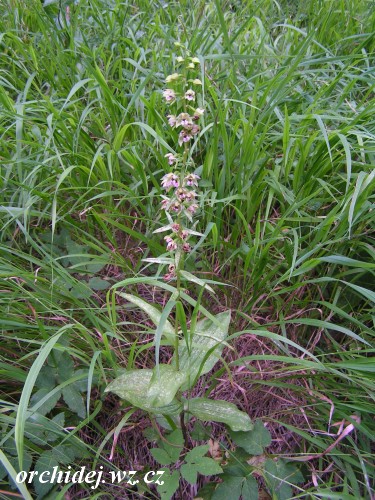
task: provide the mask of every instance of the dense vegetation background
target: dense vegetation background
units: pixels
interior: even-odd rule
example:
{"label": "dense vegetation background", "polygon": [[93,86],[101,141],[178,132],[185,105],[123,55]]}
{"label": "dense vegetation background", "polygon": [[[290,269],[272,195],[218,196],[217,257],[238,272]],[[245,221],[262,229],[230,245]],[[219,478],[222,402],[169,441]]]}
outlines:
{"label": "dense vegetation background", "polygon": [[[0,355],[1,402],[1,498],[29,493],[38,498],[95,498],[88,485],[62,486],[59,491],[25,484],[20,492],[11,485],[17,471],[37,468],[82,466],[122,469],[155,466],[142,431],[150,425],[147,416],[103,392],[107,384],[124,368],[153,366],[152,325],[144,314],[116,295],[113,286],[128,278],[140,278],[122,288],[162,307],[167,295],[147,282],[146,277],[162,277],[162,269],[141,259],[160,256],[165,250],[161,236],[152,232],[162,224],[160,179],[168,170],[166,144],[175,141],[165,124],[166,107],[161,96],[165,77],[173,70],[178,40],[202,59],[205,100],[204,132],[196,145],[195,156],[204,197],[198,228],[202,234],[185,266],[199,277],[219,281],[216,299],[204,294],[203,304],[217,312],[232,309],[230,348],[224,351],[225,364],[206,376],[195,392],[231,401],[253,418],[261,418],[273,435],[268,455],[293,458],[305,480],[294,488],[293,498],[359,499],[372,497],[374,364],[373,360],[375,128],[375,9],[372,0],[273,1],[269,0],[176,2],[112,0],[68,1],[3,0],[0,24],[0,205],[1,338]],[[124,499],[120,486],[108,484],[94,494]],[[197,489],[182,482],[176,498],[193,498]],[[128,494],[138,498],[159,498],[153,489]],[[222,428],[217,424],[209,430],[214,441],[222,439]],[[263,496],[268,491],[260,480]]]}

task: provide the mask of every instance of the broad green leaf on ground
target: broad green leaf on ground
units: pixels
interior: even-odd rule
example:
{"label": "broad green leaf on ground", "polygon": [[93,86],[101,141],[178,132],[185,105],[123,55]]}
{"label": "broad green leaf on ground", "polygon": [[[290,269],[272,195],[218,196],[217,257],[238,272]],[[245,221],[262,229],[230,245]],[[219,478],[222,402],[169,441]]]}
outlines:
{"label": "broad green leaf on ground", "polygon": [[162,465],[166,465],[175,464],[179,458],[183,448],[184,440],[182,433],[180,429],[176,429],[176,430],[169,434],[165,435],[165,440],[160,441],[160,447],[151,449],[150,451],[153,457]]}
{"label": "broad green leaf on ground", "polygon": [[[2,452],[6,453],[8,462],[15,471],[19,473],[19,464],[17,454],[17,449],[13,438],[11,438],[6,441],[2,447]],[[4,463],[0,459],[0,482],[8,475],[9,480],[10,484],[13,489],[18,489],[10,474],[8,469]],[[23,456],[23,466],[22,470],[28,472],[30,469],[33,461],[32,456],[28,452],[24,451]]]}
{"label": "broad green leaf on ground", "polygon": [[251,455],[261,455],[265,447],[269,446],[271,443],[271,436],[269,432],[265,427],[261,420],[257,420],[254,424],[253,429],[246,432],[230,432],[230,435],[235,444],[242,448]]}
{"label": "broad green leaf on ground", "polygon": [[209,449],[209,445],[201,445],[203,446],[198,446],[189,451],[185,457],[185,461],[186,463],[182,465],[180,470],[182,477],[190,483],[194,485],[197,481],[197,477],[198,473],[208,476],[209,475],[221,474],[223,471],[219,464],[213,459],[205,456]]}
{"label": "broad green leaf on ground", "polygon": [[[138,297],[133,295],[120,292],[116,293],[130,302],[137,306],[145,312],[156,326],[159,324],[162,313],[155,307],[142,299]],[[165,323],[163,333],[164,337],[170,342],[174,342],[175,336],[175,331],[168,319]]]}
{"label": "broad green leaf on ground", "polygon": [[165,472],[159,481],[164,481],[164,484],[160,485],[157,485],[157,490],[160,495],[160,500],[170,500],[179,487],[179,483],[180,477],[179,471],[176,470],[171,473],[168,468],[162,468]]}
{"label": "broad green leaf on ground", "polygon": [[191,347],[187,347],[185,340],[180,341],[179,354],[179,369],[188,372],[189,382],[183,385],[182,389],[186,390],[192,387],[198,375],[202,375],[209,372],[219,360],[224,346],[224,342],[227,336],[231,315],[230,310],[216,315],[217,324],[206,318],[197,322],[194,334],[191,340]]}
{"label": "broad green leaf on ground", "polygon": [[184,406],[186,411],[203,421],[221,422],[226,424],[234,431],[248,431],[254,428],[250,418],[246,413],[241,411],[232,403],[220,400],[213,400],[206,398],[195,398],[186,401]]}
{"label": "broad green leaf on ground", "polygon": [[[42,404],[38,409],[38,413],[44,415],[48,414],[56,405],[62,395],[62,391],[57,391]],[[33,394],[30,400],[30,405],[32,406],[36,404],[49,394],[52,390],[45,388],[41,388]]]}
{"label": "broad green leaf on ground", "polygon": [[258,484],[254,477],[250,475],[241,477],[225,474],[220,476],[223,482],[219,484],[212,496],[211,500],[239,500],[240,498],[243,500],[258,500]]}
{"label": "broad green leaf on ground", "polygon": [[107,289],[110,285],[110,283],[109,282],[98,277],[92,277],[88,282],[89,287],[94,290],[97,291],[103,290]]}
{"label": "broad green leaf on ground", "polygon": [[80,392],[76,388],[72,383],[62,389],[63,398],[70,410],[77,414],[80,418],[85,418],[86,414],[86,410],[83,398]]}
{"label": "broad green leaf on ground", "polygon": [[303,476],[297,467],[293,464],[281,459],[269,459],[265,461],[264,478],[272,493],[277,500],[289,500],[293,495],[291,484],[297,484],[303,482],[304,480]]}
{"label": "broad green leaf on ground", "polygon": [[[53,477],[52,476],[54,466],[55,467],[59,468],[59,463],[55,455],[53,450],[49,450],[42,453],[37,461],[35,465],[34,470],[38,471],[39,476],[41,472],[47,471],[50,473],[49,478]],[[38,495],[38,499],[42,498],[51,490],[55,483],[49,481],[45,483],[41,482],[38,480],[34,480],[33,485],[35,490]]]}
{"label": "broad green leaf on ground", "polygon": [[186,378],[186,374],[176,371],[171,365],[159,365],[159,376],[155,375],[155,371],[150,369],[132,370],[126,372],[110,383],[104,392],[112,392],[139,408],[156,413],[163,414],[175,411],[171,408],[165,408],[173,402],[174,396]]}

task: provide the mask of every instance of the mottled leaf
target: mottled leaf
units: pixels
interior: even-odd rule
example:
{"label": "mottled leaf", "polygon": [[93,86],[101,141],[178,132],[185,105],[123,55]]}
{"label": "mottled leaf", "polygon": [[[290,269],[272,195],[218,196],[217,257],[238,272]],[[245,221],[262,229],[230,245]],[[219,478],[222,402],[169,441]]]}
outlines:
{"label": "mottled leaf", "polygon": [[217,323],[206,318],[197,322],[190,350],[186,345],[185,340],[181,340],[179,348],[179,369],[188,373],[188,381],[181,389],[186,390],[193,386],[198,375],[202,375],[209,372],[219,360],[224,346],[224,341],[227,336],[231,315],[230,310],[216,315]]}
{"label": "mottled leaf", "polygon": [[[148,411],[161,414],[165,414],[174,413],[174,409],[165,408],[173,402],[176,393],[186,378],[186,374],[176,371],[171,365],[159,365],[159,376],[154,375],[154,370],[149,369],[135,370],[131,370],[124,373],[109,384],[105,391],[108,392],[113,392],[120,397],[128,401],[135,406]],[[173,408],[177,405],[173,404]]]}
{"label": "mottled leaf", "polygon": [[213,400],[206,398],[195,398],[187,401],[185,404],[185,410],[192,414],[203,421],[208,421],[221,422],[226,424],[234,431],[248,431],[252,429],[253,425],[250,418],[246,413],[239,410],[234,404],[220,400]]}

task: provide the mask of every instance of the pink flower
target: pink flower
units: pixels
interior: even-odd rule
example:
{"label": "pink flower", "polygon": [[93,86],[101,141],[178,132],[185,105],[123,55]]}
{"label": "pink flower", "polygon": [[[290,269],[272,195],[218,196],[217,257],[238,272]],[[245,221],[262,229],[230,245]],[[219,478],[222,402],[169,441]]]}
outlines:
{"label": "pink flower", "polygon": [[188,253],[189,252],[191,251],[191,247],[190,244],[185,242],[182,247],[183,251]]}
{"label": "pink flower", "polygon": [[194,135],[198,134],[200,130],[200,127],[198,125],[194,124],[191,128],[191,134]]}
{"label": "pink flower", "polygon": [[187,191],[185,195],[185,199],[188,201],[193,201],[196,197],[197,196],[195,192],[196,191]]}
{"label": "pink flower", "polygon": [[192,204],[187,207],[187,211],[193,214],[197,211],[198,207],[198,205],[196,204]]}
{"label": "pink flower", "polygon": [[201,108],[197,108],[194,112],[192,117],[193,121],[198,121],[204,113],[205,110]]}
{"label": "pink flower", "polygon": [[177,160],[176,156],[171,153],[168,153],[164,156],[169,159],[168,160],[169,165],[172,165],[177,162]]}
{"label": "pink flower", "polygon": [[179,186],[179,181],[178,176],[172,173],[171,173],[164,175],[161,181],[161,185],[168,191],[171,187],[178,188]]}
{"label": "pink flower", "polygon": [[168,199],[163,199],[163,202],[162,200],[161,205],[162,209],[167,210],[169,206],[170,200]]}
{"label": "pink flower", "polygon": [[194,186],[198,187],[198,179],[200,179],[200,177],[198,175],[194,174],[188,174],[184,179],[183,184],[189,186]]}
{"label": "pink flower", "polygon": [[190,141],[192,139],[192,135],[186,130],[182,130],[179,135],[179,139],[178,142],[181,147],[182,143],[186,143]]}
{"label": "pink flower", "polygon": [[175,241],[169,236],[164,237],[164,238],[167,243],[167,249],[168,251],[172,251],[177,249],[177,245]]}
{"label": "pink flower", "polygon": [[174,115],[169,115],[167,116],[168,120],[168,124],[172,127],[174,127],[176,124],[176,116]]}
{"label": "pink flower", "polygon": [[174,101],[176,97],[174,90],[170,89],[165,89],[163,92],[163,97],[165,98],[166,102],[170,103]]}
{"label": "pink flower", "polygon": [[181,126],[185,128],[190,127],[193,125],[192,118],[188,113],[180,113],[177,117],[176,121],[176,125],[179,126]]}
{"label": "pink flower", "polygon": [[191,89],[190,89],[185,92],[185,99],[191,101],[193,101],[195,98],[195,92]]}
{"label": "pink flower", "polygon": [[180,200],[184,200],[188,195],[189,194],[187,190],[183,188],[177,188],[175,192],[176,197]]}
{"label": "pink flower", "polygon": [[181,204],[177,201],[173,202],[170,206],[171,210],[172,210],[177,213],[181,211]]}

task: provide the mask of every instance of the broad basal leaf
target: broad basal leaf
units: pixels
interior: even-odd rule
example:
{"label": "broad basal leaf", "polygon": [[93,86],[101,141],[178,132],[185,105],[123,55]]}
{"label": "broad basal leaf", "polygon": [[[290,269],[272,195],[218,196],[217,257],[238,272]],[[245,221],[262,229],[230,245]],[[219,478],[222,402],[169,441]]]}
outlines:
{"label": "broad basal leaf", "polygon": [[248,431],[252,429],[253,425],[248,415],[237,408],[234,404],[220,400],[213,400],[206,398],[195,398],[185,402],[185,410],[193,415],[203,421],[208,421],[221,422],[226,424],[234,431]]}
{"label": "broad basal leaf", "polygon": [[265,472],[264,476],[269,487],[274,496],[272,497],[278,500],[289,500],[293,495],[291,484],[297,484],[303,482],[304,478],[298,468],[293,464],[281,459],[274,460],[268,459],[265,463]]}
{"label": "broad basal leaf", "polygon": [[236,444],[242,448],[251,455],[263,455],[263,449],[271,444],[271,436],[268,430],[265,427],[261,420],[257,420],[254,425],[253,429],[246,432],[230,432],[231,437]]}
{"label": "broad basal leaf", "polygon": [[168,468],[162,468],[165,472],[160,481],[164,483],[161,485],[157,485],[157,490],[160,495],[160,500],[170,500],[174,494],[177,490],[179,486],[180,475],[178,471],[176,470],[171,473]]}
{"label": "broad basal leaf", "polygon": [[207,445],[202,445],[194,448],[186,454],[185,459],[186,463],[182,465],[180,471],[182,476],[191,484],[196,484],[197,480],[197,474],[199,473],[203,475],[210,475],[219,474],[223,472],[222,468],[220,466],[214,459],[204,456],[208,452],[209,446]]}
{"label": "broad basal leaf", "polygon": [[251,475],[243,476],[234,476],[225,474],[221,476],[223,482],[219,484],[212,496],[212,500],[226,500],[230,498],[232,500],[238,500],[241,498],[244,500],[258,500],[258,485],[256,480]]}
{"label": "broad basal leaf", "polygon": [[[135,406],[144,410],[160,414],[174,414],[179,405],[174,399],[176,393],[186,379],[186,374],[175,370],[171,365],[159,365],[159,376],[155,371],[150,369],[132,370],[126,372],[111,382],[105,390],[107,392],[113,392],[120,397],[128,401]],[[173,403],[171,408],[166,407]]]}
{"label": "broad basal leaf", "polygon": [[207,318],[198,322],[192,340],[192,344],[190,349],[187,348],[185,340],[180,341],[179,354],[179,369],[187,372],[190,380],[181,389],[186,390],[192,387],[198,375],[202,375],[209,372],[214,366],[220,358],[224,345],[224,341],[227,336],[231,315],[230,310],[216,315],[217,324]]}
{"label": "broad basal leaf", "polygon": [[166,435],[164,441],[160,441],[160,448],[154,448],[150,450],[153,457],[162,465],[166,465],[175,464],[178,460],[183,449],[184,441],[183,435],[181,429],[176,429],[171,433]]}

